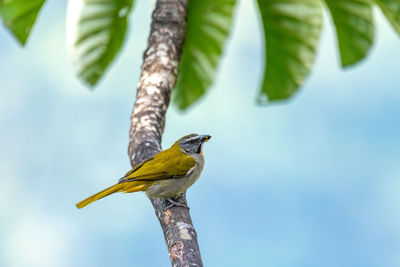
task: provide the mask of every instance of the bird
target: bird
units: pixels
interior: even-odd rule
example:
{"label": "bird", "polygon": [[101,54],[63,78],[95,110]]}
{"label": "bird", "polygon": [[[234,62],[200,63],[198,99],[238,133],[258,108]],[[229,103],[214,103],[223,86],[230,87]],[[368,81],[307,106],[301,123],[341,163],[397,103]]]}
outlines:
{"label": "bird", "polygon": [[180,205],[172,200],[178,197],[184,193],[199,177],[204,167],[204,159],[202,149],[203,143],[208,141],[212,137],[209,135],[189,134],[179,139],[168,149],[162,151],[150,158],[136,165],[120,179],[116,184],[101,191],[87,198],[75,205],[80,209],[95,201],[114,193],[120,192],[129,193],[143,191],[151,198],[156,198],[167,199],[173,204]]}

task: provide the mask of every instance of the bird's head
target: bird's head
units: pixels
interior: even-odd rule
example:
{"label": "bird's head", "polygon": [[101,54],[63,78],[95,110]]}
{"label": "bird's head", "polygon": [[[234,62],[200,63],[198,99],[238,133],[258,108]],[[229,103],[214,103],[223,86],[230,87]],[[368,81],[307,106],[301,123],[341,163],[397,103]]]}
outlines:
{"label": "bird's head", "polygon": [[179,140],[175,143],[179,145],[183,152],[189,155],[194,154],[198,154],[202,152],[202,145],[203,143],[208,141],[211,137],[210,135],[205,135],[191,134],[183,137],[179,139]]}

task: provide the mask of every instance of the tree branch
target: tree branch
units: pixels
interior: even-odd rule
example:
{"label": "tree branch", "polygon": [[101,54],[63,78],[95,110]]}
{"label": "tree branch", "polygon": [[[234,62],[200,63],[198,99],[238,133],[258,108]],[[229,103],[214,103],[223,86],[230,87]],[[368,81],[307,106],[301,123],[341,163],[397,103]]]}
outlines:
{"label": "tree branch", "polygon": [[[161,151],[161,139],[164,128],[166,111],[169,104],[172,89],[175,85],[178,72],[178,66],[186,31],[187,0],[158,0],[152,16],[152,22],[150,35],[148,39],[148,46],[143,56],[143,62],[140,79],[138,84],[136,100],[131,117],[130,139],[128,151],[132,167]],[[172,266],[203,266],[197,240],[197,235],[192,223],[188,209],[176,206],[169,209],[164,209],[169,203],[162,199],[150,199],[160,222],[168,249]],[[186,203],[186,198],[184,194],[178,201]]]}

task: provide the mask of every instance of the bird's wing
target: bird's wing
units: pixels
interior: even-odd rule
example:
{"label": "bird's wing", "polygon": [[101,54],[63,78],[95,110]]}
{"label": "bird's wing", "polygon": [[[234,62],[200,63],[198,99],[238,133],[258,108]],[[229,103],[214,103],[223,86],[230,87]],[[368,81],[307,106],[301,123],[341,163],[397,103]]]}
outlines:
{"label": "bird's wing", "polygon": [[180,152],[172,152],[167,150],[160,153],[136,166],[122,178],[120,179],[120,183],[124,182],[133,181],[153,181],[165,179],[170,179],[181,178],[185,176],[190,169],[194,167],[196,163],[193,158]]}
{"label": "bird's wing", "polygon": [[154,159],[154,157],[150,157],[152,158],[147,159],[140,163],[136,165],[121,178],[119,179],[119,183],[126,181],[129,176],[143,166],[145,163]]}

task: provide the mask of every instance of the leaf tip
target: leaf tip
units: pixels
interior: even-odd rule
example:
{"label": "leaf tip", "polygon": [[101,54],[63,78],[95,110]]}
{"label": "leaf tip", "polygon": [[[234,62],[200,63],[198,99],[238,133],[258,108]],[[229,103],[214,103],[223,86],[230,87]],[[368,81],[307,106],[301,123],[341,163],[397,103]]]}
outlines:
{"label": "leaf tip", "polygon": [[22,47],[26,47],[25,46],[27,42],[28,36],[22,36],[14,35],[18,42]]}
{"label": "leaf tip", "polygon": [[357,65],[365,59],[366,55],[363,55],[365,56],[349,58],[341,57],[340,63],[342,68],[345,69],[347,69]]}
{"label": "leaf tip", "polygon": [[79,77],[81,81],[89,90],[93,91],[98,83],[99,79],[99,77],[87,77],[81,76]]}
{"label": "leaf tip", "polygon": [[269,102],[269,100],[267,94],[265,92],[261,92],[261,94],[260,92],[256,99],[256,104],[260,106],[266,106]]}
{"label": "leaf tip", "polygon": [[176,106],[179,111],[183,111],[187,109],[187,107],[191,104],[186,101],[185,101],[181,98],[179,98],[179,97],[175,95],[174,99],[173,97],[173,102],[175,106]]}

